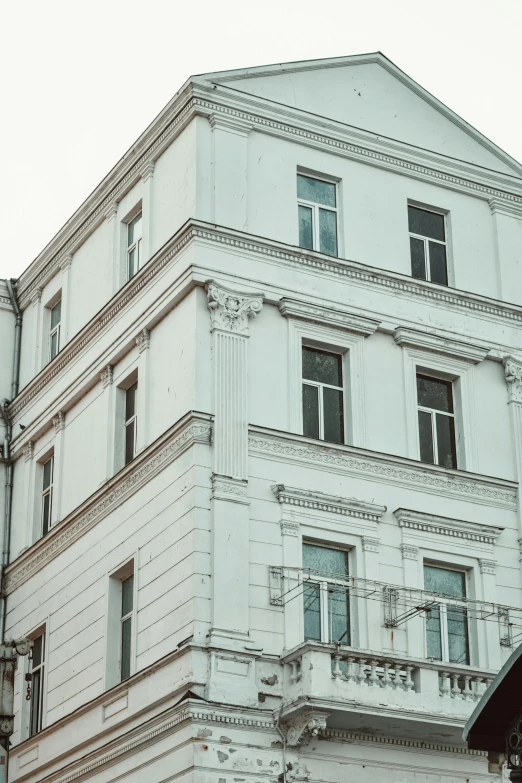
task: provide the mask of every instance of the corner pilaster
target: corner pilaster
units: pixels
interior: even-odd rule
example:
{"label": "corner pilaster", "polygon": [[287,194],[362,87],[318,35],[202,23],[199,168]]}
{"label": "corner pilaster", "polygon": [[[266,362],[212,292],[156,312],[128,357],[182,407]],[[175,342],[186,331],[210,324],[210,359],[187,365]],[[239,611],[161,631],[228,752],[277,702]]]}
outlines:
{"label": "corner pilaster", "polygon": [[520,485],[522,481],[522,359],[518,359],[510,356],[504,358],[505,377],[507,388],[509,413],[515,454],[515,460],[519,489],[517,497],[518,535],[522,538],[522,512],[520,492]]}
{"label": "corner pilaster", "polygon": [[214,112],[209,118],[212,131],[213,174],[213,204],[214,220],[217,224],[240,230],[245,230],[247,225],[247,165],[248,136],[251,129],[251,125],[234,116]]}

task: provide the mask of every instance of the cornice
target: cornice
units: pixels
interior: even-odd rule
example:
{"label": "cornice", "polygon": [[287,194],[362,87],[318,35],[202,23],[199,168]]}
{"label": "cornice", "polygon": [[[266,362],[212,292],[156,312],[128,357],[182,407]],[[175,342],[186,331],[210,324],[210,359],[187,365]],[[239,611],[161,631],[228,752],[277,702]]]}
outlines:
{"label": "cornice", "polygon": [[209,444],[211,431],[210,416],[192,412],[184,417],[88,499],[9,565],[5,571],[4,594],[10,594],[54,559],[77,540],[111,513],[177,458],[182,453],[196,443]]}
{"label": "cornice", "polygon": [[323,733],[324,739],[337,740],[348,742],[379,744],[418,749],[425,751],[432,751],[463,755],[469,755],[486,757],[487,753],[483,751],[471,750],[465,747],[441,744],[418,740],[412,740],[352,732],[339,729],[326,728]]}
{"label": "cornice", "polygon": [[476,344],[470,341],[460,340],[436,336],[433,332],[429,333],[415,330],[403,327],[399,327],[395,330],[394,339],[397,344],[402,347],[413,348],[433,352],[475,364],[483,360],[489,352],[490,348]]}
{"label": "cornice", "polygon": [[325,325],[360,335],[368,336],[374,333],[380,324],[379,320],[366,317],[349,311],[332,308],[327,308],[306,302],[283,298],[280,302],[279,307],[280,313],[285,317]]}
{"label": "cornice", "polygon": [[333,513],[341,516],[359,518],[367,521],[376,523],[380,522],[387,507],[351,498],[346,498],[334,496],[315,491],[286,486],[282,484],[272,485],[273,493],[281,505],[287,505],[309,510]]}
{"label": "cornice", "polygon": [[264,428],[250,426],[249,431],[249,451],[251,455],[282,462],[304,465],[317,469],[349,475],[373,482],[377,481],[423,492],[449,496],[479,504],[516,511],[517,484],[511,481],[489,477],[457,470],[451,470],[392,455],[370,451],[356,447],[322,443],[297,435],[287,433],[283,435]]}
{"label": "cornice", "polygon": [[428,513],[406,509],[398,508],[393,513],[400,527],[424,533],[433,533],[449,537],[490,545],[494,545],[504,528],[438,516]]}

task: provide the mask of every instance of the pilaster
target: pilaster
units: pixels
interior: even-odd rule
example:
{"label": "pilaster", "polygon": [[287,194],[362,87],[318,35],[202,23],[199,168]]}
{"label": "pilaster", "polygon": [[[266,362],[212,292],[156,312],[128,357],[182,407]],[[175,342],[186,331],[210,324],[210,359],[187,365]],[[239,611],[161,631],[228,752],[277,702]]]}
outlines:
{"label": "pilaster", "polygon": [[[492,622],[477,623],[477,629],[479,634],[478,643],[480,654],[480,665],[485,668],[494,669],[498,670],[502,667],[501,650],[499,643],[499,628],[497,623]],[[479,558],[479,566],[482,595],[483,600],[493,603],[497,603],[496,561],[488,559]]]}
{"label": "pilaster", "polygon": [[115,413],[115,390],[113,386],[113,366],[108,364],[100,374],[100,379],[102,386],[105,404],[106,440],[106,453],[105,476],[101,483],[104,483],[111,478],[114,472],[115,452]]}
{"label": "pilaster", "polygon": [[[366,630],[367,638],[361,641],[362,645],[367,649],[376,650],[380,649],[382,644],[381,634],[381,630],[383,622],[382,613],[382,607],[379,601],[366,600],[361,602],[363,608],[366,614]],[[371,536],[362,536],[362,545],[364,569],[365,578],[374,580],[379,573],[379,539]]]}
{"label": "pilaster", "polygon": [[153,248],[152,223],[153,205],[153,177],[155,166],[154,161],[148,161],[143,167],[140,173],[141,178],[143,182],[142,201],[142,226],[143,230],[142,249],[142,258],[141,265],[145,264],[152,256]]}
{"label": "pilaster", "polygon": [[25,522],[24,540],[25,538],[24,548],[30,547],[34,541],[34,536],[35,496],[36,495],[35,476],[34,442],[29,440],[24,446],[22,450],[23,461],[24,483],[26,490],[23,494],[23,513],[22,518]]}
{"label": "pilaster", "polygon": [[119,228],[118,213],[118,201],[113,201],[107,208],[105,212],[105,218],[107,222],[108,240],[108,260],[112,265],[112,291],[114,295],[119,290],[121,282],[120,278],[121,274],[120,263]]}
{"label": "pilaster", "polygon": [[144,327],[135,339],[139,354],[138,365],[138,383],[137,406],[137,414],[138,422],[137,431],[136,454],[138,454],[146,448],[149,442],[149,414],[150,358],[150,331]]}
{"label": "pilaster", "polygon": [[[420,553],[418,545],[403,542],[400,547],[402,556],[404,587],[409,588],[418,589],[423,587],[421,565],[419,561]],[[410,656],[422,658],[425,657],[425,631],[423,616],[419,615],[411,618],[404,626],[407,639],[407,651]],[[401,533],[404,538],[404,528],[401,528]]]}
{"label": "pilaster", "polygon": [[60,343],[60,349],[62,349],[69,339],[70,331],[70,284],[71,268],[73,260],[73,256],[69,253],[60,263],[60,267],[62,276],[61,283],[61,299],[62,303],[61,312]]}
{"label": "pilaster", "polygon": [[41,367],[42,345],[41,346],[43,327],[43,308],[41,303],[43,290],[40,287],[33,292],[31,296],[31,305],[35,308],[34,325],[34,343],[33,366],[33,375],[36,375],[40,371]]}
{"label": "pilaster", "polygon": [[212,129],[213,169],[213,204],[214,220],[216,224],[241,230],[245,230],[247,226],[247,165],[248,135],[251,129],[251,125],[239,119],[223,114],[215,113],[210,116],[209,121]]}
{"label": "pilaster", "polygon": [[[505,378],[507,386],[509,412],[514,449],[515,462],[519,487],[522,481],[522,359],[518,359],[510,356],[504,358]],[[522,512],[520,490],[517,497],[518,535],[522,537]]]}
{"label": "pilaster", "polygon": [[53,488],[53,503],[51,521],[51,525],[54,525],[61,520],[61,509],[63,489],[63,469],[64,447],[65,423],[65,414],[61,410],[52,420],[52,424],[55,432],[54,447],[54,465]]}

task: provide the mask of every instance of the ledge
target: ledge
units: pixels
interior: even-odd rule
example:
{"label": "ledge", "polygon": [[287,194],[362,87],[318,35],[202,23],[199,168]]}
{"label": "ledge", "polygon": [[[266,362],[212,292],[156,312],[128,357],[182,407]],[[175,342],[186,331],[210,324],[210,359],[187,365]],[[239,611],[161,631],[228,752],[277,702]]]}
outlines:
{"label": "ledge", "polygon": [[413,529],[426,533],[435,533],[455,538],[493,545],[505,528],[474,523],[462,520],[452,519],[407,509],[398,508],[393,513],[398,522],[400,527]]}
{"label": "ledge", "polygon": [[491,348],[479,345],[467,340],[444,338],[438,336],[431,333],[414,330],[403,327],[398,327],[394,334],[394,340],[399,346],[429,351],[476,364],[485,359]]}
{"label": "ledge", "polygon": [[326,443],[290,433],[281,433],[261,427],[250,426],[249,431],[249,455],[307,466],[315,469],[346,474],[364,480],[402,486],[418,491],[454,497],[458,499],[513,511],[517,509],[517,482],[456,470],[451,470],[405,458],[354,447]]}
{"label": "ledge", "polygon": [[319,511],[324,511],[344,516],[359,518],[375,523],[379,522],[387,507],[367,502],[335,496],[313,491],[290,487],[278,483],[271,488],[279,503]]}
{"label": "ledge", "polygon": [[327,308],[300,301],[283,298],[280,302],[279,307],[280,313],[285,317],[325,325],[360,335],[368,336],[374,333],[380,324],[380,320],[362,316],[352,312],[348,309],[344,310],[333,308]]}

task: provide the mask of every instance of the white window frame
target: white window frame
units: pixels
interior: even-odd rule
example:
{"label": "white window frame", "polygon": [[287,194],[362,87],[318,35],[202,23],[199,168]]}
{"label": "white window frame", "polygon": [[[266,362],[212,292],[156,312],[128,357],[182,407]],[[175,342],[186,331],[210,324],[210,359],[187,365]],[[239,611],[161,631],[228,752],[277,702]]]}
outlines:
{"label": "white window frame", "polygon": [[[348,576],[344,580],[331,578],[324,576],[315,576],[313,573],[305,574],[303,569],[303,628],[304,626],[304,592],[306,583],[319,584],[320,616],[321,643],[331,643],[331,614],[329,604],[329,600],[328,585],[339,585],[349,590]],[[348,575],[350,572],[350,550],[324,542],[319,543],[311,540],[303,539],[301,546],[301,550],[306,545],[331,549],[344,552],[347,556],[348,570]],[[352,605],[351,594],[348,592],[348,614],[349,638],[340,644],[351,646],[352,628]]]}
{"label": "white window frame", "polygon": [[[454,665],[470,665],[470,663],[457,664],[449,661],[449,645],[448,636],[447,613],[448,606],[458,606],[466,610],[468,609],[468,605],[466,601],[461,601],[457,598],[450,598],[437,594],[432,594],[439,608],[442,662]],[[423,570],[423,582],[424,580],[424,570],[425,566],[463,573],[465,577],[465,583],[466,599],[469,594],[469,572],[465,568],[443,563],[433,563],[428,560],[424,560],[422,564]],[[468,650],[468,656],[471,663],[472,657],[470,619],[469,621],[469,614],[466,618],[466,626]],[[427,643],[427,633],[425,633],[425,641],[426,657],[428,656]]]}
{"label": "white window frame", "polygon": [[[445,241],[434,239],[409,231],[409,237],[424,241],[425,272],[426,274],[425,280],[431,282],[431,262],[429,254],[429,242],[433,242],[444,246],[446,253],[446,268],[447,286],[450,286],[449,265],[448,219],[448,212],[409,201],[408,200],[407,206],[427,212],[443,217],[444,225]],[[410,265],[411,263],[411,247],[410,249]],[[409,213],[408,215],[408,229],[409,227]]]}
{"label": "white window frame", "polygon": [[[61,296],[49,309],[49,334],[48,339],[49,343],[48,354],[48,361],[52,361],[57,356],[60,351],[61,332],[62,320],[62,308],[63,304]],[[60,304],[60,321],[55,326],[51,328],[53,310]],[[56,336],[56,353],[52,356],[52,344],[53,336]]]}
{"label": "white window frame", "polygon": [[[131,624],[131,648],[129,652],[129,677],[131,676],[132,666],[132,648],[134,633],[135,616],[134,597],[134,570],[120,580],[121,588],[120,615],[120,640],[119,649],[120,653],[119,658],[120,680],[123,681],[122,675],[123,659],[123,633],[124,623],[129,620]],[[123,583],[132,577],[133,578],[132,607],[130,611],[123,615]]]}
{"label": "white window frame", "polygon": [[[333,354],[340,357],[341,363],[342,386],[336,386],[316,381],[309,380],[302,377],[302,386],[306,385],[318,388],[319,439],[324,441],[324,415],[323,392],[323,388],[330,388],[337,391],[341,391],[342,395],[343,425],[343,438],[342,445],[346,444],[346,425],[345,420],[346,416],[345,391],[345,355],[346,351],[336,351],[320,348],[315,345],[310,345],[304,341],[301,348],[309,347],[324,353]],[[302,370],[302,359],[301,361],[301,372]],[[304,421],[302,427],[304,428]]]}
{"label": "white window frame", "polygon": [[[138,376],[136,376],[132,383],[124,389],[125,398],[124,403],[124,442],[123,446],[124,450],[124,465],[130,464],[137,454],[137,434],[138,412],[138,401],[139,389]],[[127,395],[129,391],[134,386],[136,386],[134,406],[134,414],[127,419],[126,416],[126,411]],[[126,456],[126,447],[127,431],[129,427],[132,427],[134,431],[133,443],[134,445],[132,458],[127,461]]]}
{"label": "white window frame", "polygon": [[325,206],[318,203],[297,197],[297,211],[298,243],[299,248],[299,206],[307,207],[312,209],[312,240],[313,250],[317,252],[322,252],[318,246],[320,234],[319,219],[319,209],[325,209],[323,210],[334,212],[336,216],[336,233],[337,255],[330,257],[335,258],[340,258],[340,238],[339,215],[339,181],[328,176],[311,173],[298,169],[296,173],[296,191],[297,189],[297,177],[301,176],[320,181],[335,186],[335,195],[336,207]]}
{"label": "white window frame", "polygon": [[[417,410],[430,414],[432,434],[433,451],[434,463],[424,463],[439,465],[438,444],[438,440],[436,428],[436,414],[444,416],[453,419],[454,425],[455,444],[456,452],[456,465],[454,469],[459,469],[459,463],[458,454],[456,446],[456,437],[457,433],[456,429],[455,406],[455,391],[453,381],[443,378],[439,375],[432,373],[425,372],[417,370],[416,375]],[[438,409],[430,408],[420,405],[418,401],[417,380],[418,375],[432,378],[435,380],[444,381],[450,384],[452,397],[453,413],[442,411]],[[420,427],[419,429],[419,459],[420,457]]]}
{"label": "white window frame", "polygon": [[[20,736],[22,741],[26,740],[30,738],[31,702],[26,699],[27,687],[30,683],[32,695],[32,684],[26,679],[26,675],[30,675],[32,670],[30,656],[25,656],[23,659],[23,664],[16,673],[14,677],[20,677],[19,695],[20,701],[19,715],[20,723]],[[41,686],[40,721],[40,728],[38,733],[46,728],[47,684],[47,674],[49,642],[49,637],[48,630],[50,626],[50,619],[48,616],[45,621],[29,632],[25,634],[26,637],[33,640],[43,634],[44,636],[44,650]]]}
{"label": "white window frame", "polygon": [[105,691],[127,680],[122,681],[121,676],[122,652],[122,629],[123,625],[122,608],[122,587],[123,581],[132,575],[134,576],[133,589],[133,611],[124,617],[131,617],[131,639],[130,672],[129,679],[136,671],[137,614],[138,576],[138,551],[132,556],[107,573],[107,606],[106,610],[107,626],[105,645]]}
{"label": "white window frame", "polygon": [[[125,243],[126,249],[126,277],[127,281],[131,279],[138,273],[142,266],[143,246],[143,210],[140,205],[138,211],[126,220],[126,239]],[[129,232],[131,223],[137,219],[140,216],[141,224],[141,237],[129,245]],[[130,275],[130,255],[133,250],[136,250],[137,266],[133,276]]]}
{"label": "white window frame", "polygon": [[[54,451],[49,455],[40,463],[41,467],[41,474],[42,486],[40,504],[40,535],[42,536],[47,535],[50,531],[53,523],[54,501],[54,482],[55,466]],[[50,513],[48,523],[48,529],[44,533],[44,511],[45,503],[44,501],[47,494],[50,498],[49,505]],[[51,461],[51,472],[50,483],[47,488],[43,486],[45,465],[49,463]]]}

